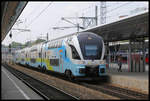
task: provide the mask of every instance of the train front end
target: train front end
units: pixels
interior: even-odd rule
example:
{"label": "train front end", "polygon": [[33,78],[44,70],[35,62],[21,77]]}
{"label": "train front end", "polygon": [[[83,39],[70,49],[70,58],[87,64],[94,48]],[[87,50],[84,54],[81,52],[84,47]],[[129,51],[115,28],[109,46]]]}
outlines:
{"label": "train front end", "polygon": [[[106,69],[105,60],[103,60],[104,56],[105,48],[103,40],[101,37],[93,33],[89,32],[82,32],[77,35],[76,39],[74,39],[74,48],[76,48],[74,52],[72,52],[72,53],[73,58],[76,59],[72,61],[76,64],[77,64],[76,68],[76,72],[72,73],[77,77],[95,77],[106,76]],[[73,54],[75,54],[77,55],[73,55]]]}
{"label": "train front end", "polygon": [[78,38],[79,43],[82,55],[84,66],[85,64],[85,68],[81,68],[79,69],[79,73],[83,73],[87,76],[101,76],[106,75],[106,70],[105,61],[103,60],[105,48],[104,45],[104,43],[101,37],[92,33],[88,32],[84,32],[84,34],[80,34],[77,36]]}

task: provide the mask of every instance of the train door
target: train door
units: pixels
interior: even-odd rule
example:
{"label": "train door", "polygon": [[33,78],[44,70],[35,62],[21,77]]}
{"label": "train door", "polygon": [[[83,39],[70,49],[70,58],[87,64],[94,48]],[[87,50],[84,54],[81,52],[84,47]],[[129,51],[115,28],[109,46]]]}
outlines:
{"label": "train door", "polygon": [[59,51],[59,69],[60,67],[59,72],[61,72],[63,73],[63,50],[61,48]]}
{"label": "train door", "polygon": [[41,47],[39,55],[40,53],[39,57],[40,55],[40,60],[41,64],[40,62],[40,67],[42,67],[42,62],[43,56],[42,49],[42,45]]}

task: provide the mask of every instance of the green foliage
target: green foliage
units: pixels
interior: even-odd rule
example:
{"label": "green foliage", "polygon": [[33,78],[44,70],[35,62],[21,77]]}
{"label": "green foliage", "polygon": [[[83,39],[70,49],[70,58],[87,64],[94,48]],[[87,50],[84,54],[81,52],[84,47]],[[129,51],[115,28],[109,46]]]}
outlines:
{"label": "green foliage", "polygon": [[11,45],[12,49],[13,48],[23,47],[24,45],[18,42],[12,42]]}
{"label": "green foliage", "polygon": [[[29,41],[24,44],[22,44],[18,42],[14,42],[14,40],[11,44],[11,47],[14,48],[23,48],[37,44],[41,43],[42,42],[47,41],[43,39],[38,39],[34,41],[32,42],[33,41]],[[4,45],[3,45],[3,47],[9,47]]]}
{"label": "green foliage", "polygon": [[47,40],[42,39],[38,39],[31,44],[34,45],[45,41]]}

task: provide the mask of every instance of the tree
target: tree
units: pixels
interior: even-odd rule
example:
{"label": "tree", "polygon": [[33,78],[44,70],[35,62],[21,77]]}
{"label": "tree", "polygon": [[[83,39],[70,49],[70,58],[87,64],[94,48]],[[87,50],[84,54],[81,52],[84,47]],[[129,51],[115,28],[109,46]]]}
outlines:
{"label": "tree", "polygon": [[42,42],[47,41],[43,39],[38,39],[31,44],[33,45],[38,44]]}
{"label": "tree", "polygon": [[13,48],[16,48],[21,47],[21,49],[24,45],[18,42],[14,42],[14,40],[11,44],[12,49]]}

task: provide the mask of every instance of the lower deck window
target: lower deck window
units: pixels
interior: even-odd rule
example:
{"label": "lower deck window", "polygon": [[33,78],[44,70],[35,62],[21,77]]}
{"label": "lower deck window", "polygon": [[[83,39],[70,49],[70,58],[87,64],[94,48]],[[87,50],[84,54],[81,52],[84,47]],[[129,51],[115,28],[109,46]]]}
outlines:
{"label": "lower deck window", "polygon": [[59,66],[59,59],[50,59],[50,65],[55,66]]}
{"label": "lower deck window", "polygon": [[30,60],[32,63],[36,63],[36,59],[35,58],[31,58]]}
{"label": "lower deck window", "polygon": [[24,61],[24,58],[22,58],[21,61]]}

